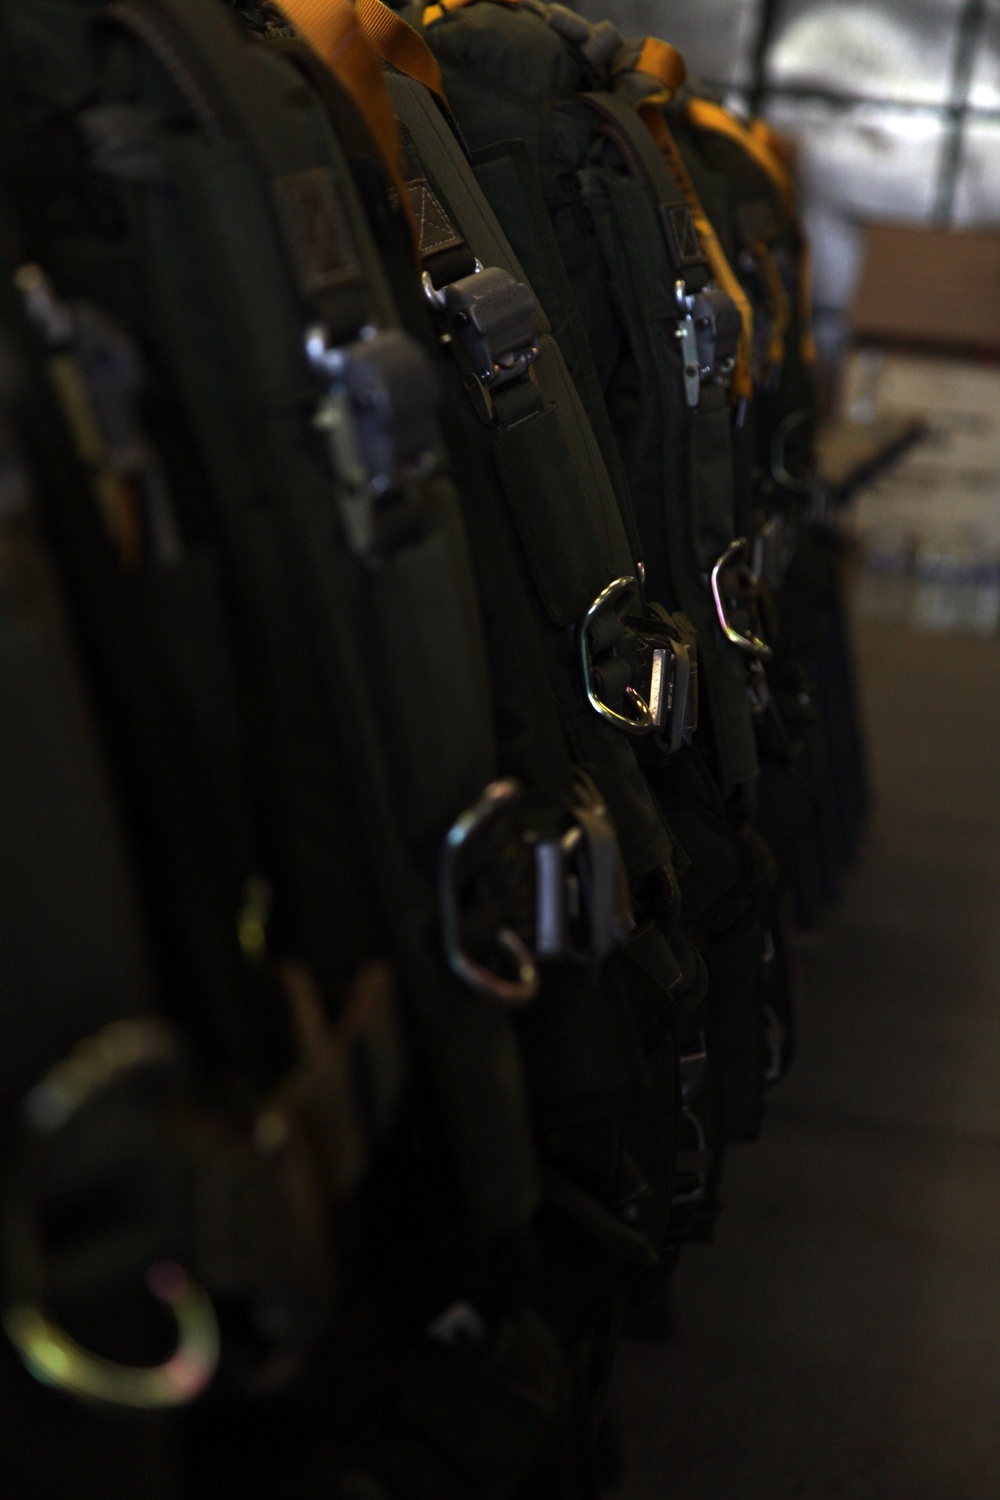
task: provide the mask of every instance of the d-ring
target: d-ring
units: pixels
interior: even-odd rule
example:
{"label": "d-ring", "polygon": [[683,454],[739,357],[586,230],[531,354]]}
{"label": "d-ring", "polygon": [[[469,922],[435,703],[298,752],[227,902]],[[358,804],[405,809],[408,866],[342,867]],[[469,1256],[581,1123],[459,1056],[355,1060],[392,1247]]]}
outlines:
{"label": "d-ring", "polygon": [[5,1311],[2,1321],[8,1336],[31,1375],[40,1382],[85,1401],[143,1410],[169,1409],[189,1404],[201,1395],[213,1379],[219,1364],[220,1336],[215,1310],[207,1293],[173,1262],[160,1262],[147,1272],[147,1283],[154,1296],[170,1309],[177,1323],[178,1341],[174,1354],[163,1364],[151,1367],[133,1367],[109,1361],[84,1349],[34,1305],[16,1304]]}

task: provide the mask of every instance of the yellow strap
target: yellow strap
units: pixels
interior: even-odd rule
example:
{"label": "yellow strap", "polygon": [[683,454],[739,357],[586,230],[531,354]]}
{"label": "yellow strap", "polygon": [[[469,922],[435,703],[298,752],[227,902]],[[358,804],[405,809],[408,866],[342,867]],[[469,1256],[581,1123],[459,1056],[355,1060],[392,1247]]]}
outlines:
{"label": "yellow strap", "polygon": [[397,121],[383,75],[379,57],[361,26],[360,18],[350,0],[282,0],[282,8],[304,38],[347,90],[366,122],[390,175],[403,211],[408,216],[416,257],[417,236],[405,184],[402,144]]}
{"label": "yellow strap", "polygon": [[692,99],[688,104],[688,116],[693,124],[725,135],[742,146],[767,175],[778,190],[787,211],[795,224],[801,242],[799,315],[802,326],[801,356],[805,364],[816,364],[818,356],[812,330],[812,296],[813,284],[811,252],[797,215],[797,190],[790,168],[787,148],[779,135],[765,121],[756,119],[749,129],[718,106],[703,100]]}
{"label": "yellow strap", "polygon": [[439,64],[419,34],[413,27],[381,0],[356,0],[357,17],[369,40],[383,61],[430,90],[443,106],[448,107]]}
{"label": "yellow strap", "polygon": [[705,100],[695,98],[688,101],[686,109],[687,117],[694,126],[724,135],[742,147],[768,177],[776,188],[787,211],[794,215],[796,208],[796,190],[794,181],[785,163],[760,134],[756,133],[720,106]]}
{"label": "yellow strap", "polygon": [[639,55],[633,66],[634,70],[652,75],[672,94],[676,94],[687,78],[687,69],[685,61],[680,52],[670,44],[653,37],[647,37],[643,42]]}
{"label": "yellow strap", "polygon": [[[425,7],[422,18],[424,26],[430,25],[439,20],[446,14],[464,7],[475,2],[475,0],[435,0],[435,3],[430,4]],[[515,6],[520,3],[520,0],[494,0],[494,3],[502,3]]]}
{"label": "yellow strap", "polygon": [[689,207],[705,256],[716,282],[730,297],[737,307],[741,318],[741,329],[735,367],[730,389],[735,399],[750,399],[753,394],[752,366],[753,314],[747,295],[731,268],[714,229],[705,213],[676,143],[666,124],[662,110],[665,99],[661,96],[644,101],[638,107],[639,113],[664,157],[677,185]]}
{"label": "yellow strap", "polygon": [[781,366],[784,362],[786,337],[791,321],[792,310],[787,291],[775,258],[766,242],[760,240],[750,248],[761,267],[766,284],[771,315],[771,325],[766,358],[768,373]]}

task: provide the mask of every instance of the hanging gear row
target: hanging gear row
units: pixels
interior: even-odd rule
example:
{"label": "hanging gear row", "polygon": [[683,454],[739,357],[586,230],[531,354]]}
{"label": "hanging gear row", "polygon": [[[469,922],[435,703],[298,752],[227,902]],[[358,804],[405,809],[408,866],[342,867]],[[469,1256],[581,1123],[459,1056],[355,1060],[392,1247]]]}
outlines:
{"label": "hanging gear row", "polygon": [[[106,1410],[145,1411],[165,1455],[158,1494],[580,1500],[598,1493],[600,1438],[617,1338],[630,1317],[664,1307],[680,1248],[711,1239],[727,1145],[754,1139],[795,1046],[784,932],[791,904],[810,921],[861,816],[859,757],[830,752],[825,719],[852,723],[839,618],[835,539],[815,507],[808,258],[781,141],[697,95],[674,48],[533,0],[443,0],[397,14],[379,1],[0,0],[0,673],[4,697],[0,930],[5,1011],[2,1285],[7,1408],[67,1435],[60,1457],[76,1476],[127,1440]],[[80,1420],[27,1377],[90,1405]],[[34,1494],[28,1461],[11,1494]]]}

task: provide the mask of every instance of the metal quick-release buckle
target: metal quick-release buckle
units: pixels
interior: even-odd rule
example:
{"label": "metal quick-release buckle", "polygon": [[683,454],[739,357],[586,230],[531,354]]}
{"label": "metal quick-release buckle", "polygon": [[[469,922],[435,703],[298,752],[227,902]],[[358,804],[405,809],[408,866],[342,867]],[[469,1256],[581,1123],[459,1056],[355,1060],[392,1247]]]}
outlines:
{"label": "metal quick-release buckle", "polygon": [[701,384],[725,382],[734,370],[741,328],[740,313],[732,299],[719,287],[710,287],[689,295],[684,282],[680,279],[674,284],[679,318],[676,334],[682,348],[686,402],[692,409],[699,404]]}
{"label": "metal quick-release buckle", "polygon": [[371,559],[385,552],[401,515],[413,498],[408,489],[433,474],[438,462],[438,441],[434,418],[437,387],[432,362],[418,343],[400,330],[363,330],[357,342],[341,346],[331,345],[327,330],[319,324],[309,330],[306,339],[307,354],[314,371],[330,384],[315,413],[315,425],[326,436],[337,481],[337,496],[348,545],[353,554]]}
{"label": "metal quick-release buckle", "polygon": [[[653,619],[619,616],[618,605],[637,589],[635,577],[623,577],[610,584],[587,611],[581,627],[580,643],[585,692],[593,710],[609,722],[631,734],[644,735],[656,731],[665,737],[670,754],[692,741],[697,724],[697,653]],[[621,697],[632,712],[621,713],[606,701],[609,696]],[[607,678],[613,674],[621,683],[621,693],[609,694]]]}
{"label": "metal quick-release buckle", "polygon": [[605,808],[592,806],[575,810],[575,822],[563,835],[536,839],[534,846],[536,885],[536,952],[540,958],[600,964],[622,937],[631,917],[627,887],[621,879],[622,869],[617,837]]}
{"label": "metal quick-release buckle", "polygon": [[525,374],[541,353],[536,326],[534,298],[529,288],[499,267],[482,268],[477,261],[476,272],[438,289],[434,285],[427,271],[422,280],[427,301],[446,322],[444,337],[452,348],[480,417],[487,422],[493,419],[492,392]]}
{"label": "metal quick-release buckle", "polygon": [[[638,589],[634,575],[616,579],[605,588],[586,612],[580,628],[580,648],[584,687],[588,701],[596,713],[617,727],[632,735],[647,735],[657,727],[650,705],[629,682],[622,695],[631,708],[631,716],[620,713],[603,700],[597,678],[599,670],[594,660],[597,649],[602,649],[616,658],[618,641],[599,642],[595,639],[597,631],[615,615],[619,603]],[[619,621],[620,640],[624,640],[624,630]]]}
{"label": "metal quick-release buckle", "polygon": [[747,559],[748,545],[746,538],[737,538],[727,548],[711,569],[710,584],[718,621],[726,639],[738,649],[759,661],[769,660],[772,654],[771,648],[755,633],[748,614],[746,624],[741,630],[732,621],[737,612],[747,615],[740,598],[740,594],[752,594],[756,587],[756,579]]}
{"label": "metal quick-release buckle", "polygon": [[452,970],[467,986],[510,1009],[533,1001],[540,987],[539,961],[601,962],[622,935],[629,915],[626,889],[620,879],[620,858],[615,831],[603,807],[575,808],[571,826],[563,833],[542,835],[521,822],[522,789],[517,779],[509,778],[490,783],[477,803],[460,817],[446,835],[439,870],[439,897],[445,954]]}
{"label": "metal quick-release buckle", "polygon": [[678,640],[663,632],[647,628],[641,620],[629,619],[627,626],[641,660],[644,674],[648,663],[649,679],[647,698],[656,730],[665,737],[670,755],[692,742],[698,723],[697,697],[697,656],[695,647]]}

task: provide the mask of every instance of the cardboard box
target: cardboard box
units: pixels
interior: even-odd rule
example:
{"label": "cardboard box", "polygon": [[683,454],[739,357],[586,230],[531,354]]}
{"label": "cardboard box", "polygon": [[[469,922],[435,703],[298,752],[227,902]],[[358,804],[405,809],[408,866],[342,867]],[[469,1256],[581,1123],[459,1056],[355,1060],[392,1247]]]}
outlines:
{"label": "cardboard box", "polygon": [[856,342],[872,342],[946,351],[988,351],[1000,355],[1000,234],[983,231],[964,231],[892,225],[869,225],[865,230],[865,254],[849,323]]}

